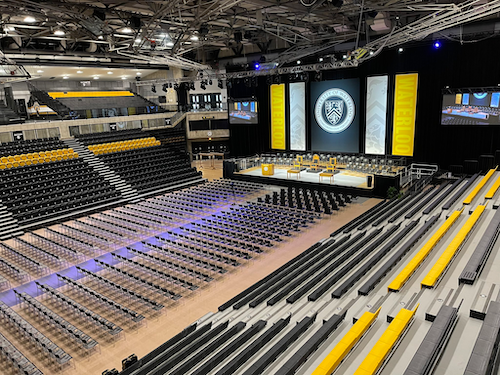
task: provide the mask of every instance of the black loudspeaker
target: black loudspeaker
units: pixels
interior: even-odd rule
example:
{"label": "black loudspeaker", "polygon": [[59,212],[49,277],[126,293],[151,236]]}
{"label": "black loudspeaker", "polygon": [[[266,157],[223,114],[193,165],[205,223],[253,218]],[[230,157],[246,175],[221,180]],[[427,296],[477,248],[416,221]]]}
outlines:
{"label": "black loudspeaker", "polygon": [[132,354],[126,358],[122,360],[122,370],[124,370],[128,368],[138,361],[138,359],[136,355],[134,354]]}
{"label": "black loudspeaker", "polygon": [[374,176],[367,176],[367,187],[370,188],[372,187],[373,177]]}
{"label": "black loudspeaker", "polygon": [[132,16],[130,19],[130,26],[135,29],[139,29],[141,27],[142,23],[140,18],[136,16]]}
{"label": "black loudspeaker", "polygon": [[241,42],[243,39],[242,33],[240,32],[235,32],[234,34],[234,38],[236,42]]}
{"label": "black loudspeaker", "polygon": [[112,370],[108,370],[108,369],[103,372],[102,371],[102,375],[118,375],[119,373],[119,371],[118,370],[113,368]]}
{"label": "black loudspeaker", "polygon": [[17,101],[19,113],[24,116],[27,116],[27,111],[25,99],[18,99]]}

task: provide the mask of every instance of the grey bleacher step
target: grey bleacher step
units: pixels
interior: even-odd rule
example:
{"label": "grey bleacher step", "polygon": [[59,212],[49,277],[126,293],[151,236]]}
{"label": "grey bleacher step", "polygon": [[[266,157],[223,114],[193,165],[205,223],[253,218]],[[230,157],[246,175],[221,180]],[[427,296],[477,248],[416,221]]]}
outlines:
{"label": "grey bleacher step", "polygon": [[12,216],[12,213],[7,211],[4,212],[0,211],[0,219],[8,216]]}
{"label": "grey bleacher step", "polygon": [[438,313],[442,306],[448,305],[454,293],[454,289],[447,287],[445,287],[437,296],[433,301],[427,310],[425,316],[425,320],[432,322],[434,321]]}
{"label": "grey bleacher step", "polygon": [[479,288],[475,298],[471,306],[470,311],[470,317],[482,320],[484,320],[490,301],[495,301],[499,295],[500,289],[500,285],[482,281]]}

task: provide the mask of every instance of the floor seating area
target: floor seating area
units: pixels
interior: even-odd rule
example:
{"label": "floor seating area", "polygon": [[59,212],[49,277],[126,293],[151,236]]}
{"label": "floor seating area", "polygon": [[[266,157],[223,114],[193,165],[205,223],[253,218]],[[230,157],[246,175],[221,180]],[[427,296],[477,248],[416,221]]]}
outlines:
{"label": "floor seating area", "polygon": [[273,195],[267,194],[265,198],[260,200],[275,205],[285,206],[293,208],[304,209],[319,213],[332,214],[333,211],[338,211],[353,199],[352,196],[332,191],[325,191],[320,189],[314,190],[290,187],[287,189],[281,189],[280,192],[273,192]]}
{"label": "floor seating area", "polygon": [[[265,195],[264,185],[221,179],[199,185],[63,223],[0,244],[0,258],[4,263],[0,269],[0,276],[5,282],[4,288],[15,297],[20,309],[19,314],[2,302],[3,317],[13,320],[7,334],[16,338],[10,345],[15,346],[21,337],[17,327],[23,327],[23,334],[35,337],[35,345],[52,356],[52,361],[59,366],[70,362],[73,355],[81,350],[94,352],[100,341],[118,340],[128,331],[142,328],[145,321],[176,305],[179,301],[232,271],[237,267],[291,239],[323,218],[323,214],[293,208],[255,202],[256,198]],[[216,326],[207,332],[208,338],[222,333],[227,340],[244,331],[246,324],[242,322],[235,328],[227,328],[228,324]],[[271,357],[262,360],[262,366],[266,367],[273,356],[277,356],[293,342],[287,339],[277,346]],[[289,336],[299,338],[316,319],[311,317]],[[340,316],[331,321],[320,336],[324,337],[343,321]],[[52,328],[46,337],[34,327],[39,324],[46,324]],[[262,323],[254,327],[249,326],[248,340],[266,325]],[[37,374],[35,364],[31,368],[23,361],[17,368],[25,367]],[[198,354],[190,363],[201,360],[209,351]],[[213,367],[207,364],[199,373],[208,373]],[[182,374],[190,365],[185,364],[176,373]],[[39,354],[31,353],[30,358],[40,359]],[[223,340],[211,347],[215,350]],[[64,341],[65,345],[54,344]]]}

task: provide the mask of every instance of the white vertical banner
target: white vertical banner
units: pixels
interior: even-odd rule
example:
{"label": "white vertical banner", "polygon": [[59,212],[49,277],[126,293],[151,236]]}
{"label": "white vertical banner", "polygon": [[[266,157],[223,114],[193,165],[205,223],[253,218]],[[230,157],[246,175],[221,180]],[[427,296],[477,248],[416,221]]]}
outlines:
{"label": "white vertical banner", "polygon": [[385,154],[386,132],[387,104],[388,82],[388,76],[376,76],[367,78],[366,121],[365,144],[365,154],[376,154],[381,155]]}
{"label": "white vertical banner", "polygon": [[305,82],[289,83],[289,101],[290,135],[290,150],[305,151],[306,149],[306,122],[305,99]]}

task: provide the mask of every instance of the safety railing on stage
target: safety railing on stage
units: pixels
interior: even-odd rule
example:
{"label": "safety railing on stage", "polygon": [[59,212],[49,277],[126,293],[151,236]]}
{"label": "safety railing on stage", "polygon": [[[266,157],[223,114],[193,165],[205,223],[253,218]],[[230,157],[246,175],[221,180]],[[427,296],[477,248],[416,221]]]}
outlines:
{"label": "safety railing on stage", "polygon": [[412,163],[411,165],[404,168],[400,171],[400,187],[411,186],[417,184],[421,185],[435,174],[439,169],[437,165],[428,164]]}

